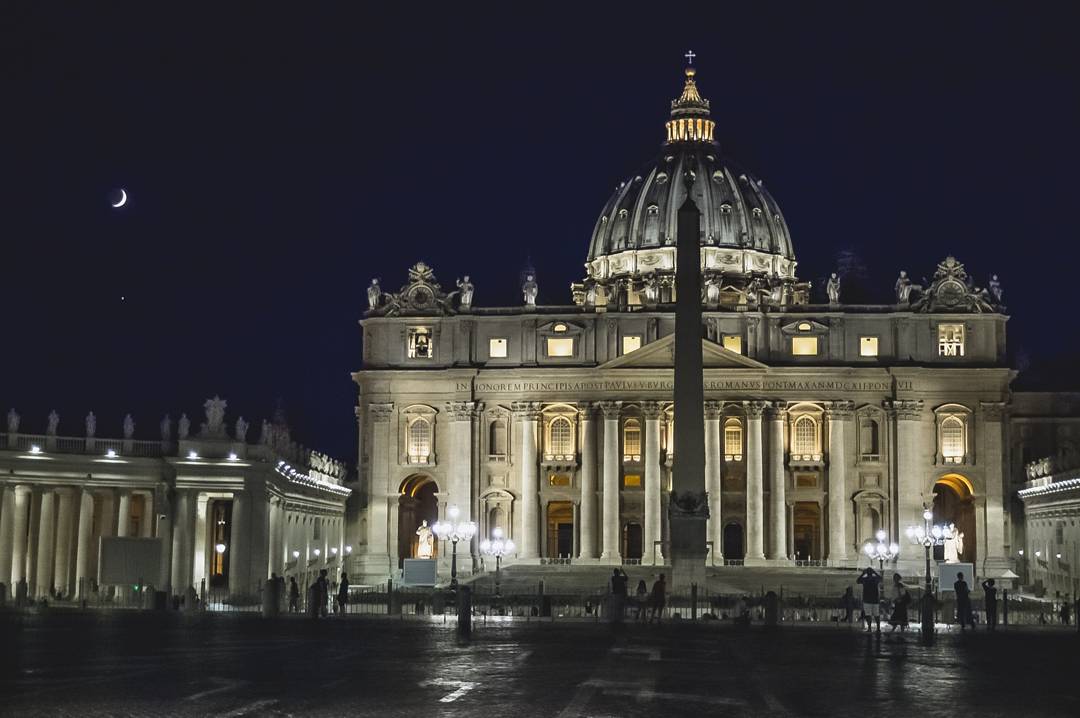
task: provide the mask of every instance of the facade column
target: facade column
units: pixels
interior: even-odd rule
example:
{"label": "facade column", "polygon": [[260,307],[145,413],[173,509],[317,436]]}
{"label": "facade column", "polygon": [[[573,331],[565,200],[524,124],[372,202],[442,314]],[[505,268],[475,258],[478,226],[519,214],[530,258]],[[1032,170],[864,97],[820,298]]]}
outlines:
{"label": "facade column", "polygon": [[[390,511],[395,507],[398,497],[397,487],[390,487],[390,465],[398,449],[392,445],[391,432],[391,420],[394,414],[394,403],[373,403],[368,405],[372,435],[369,464],[367,541],[365,555],[365,571],[377,575],[389,574],[392,566],[396,568],[397,536],[390,537]],[[306,567],[307,555],[306,540],[299,538],[295,548],[301,552],[301,559]]]}
{"label": "facade column", "polygon": [[597,482],[596,423],[594,413],[594,407],[590,402],[578,403],[579,414],[582,430],[580,485],[580,494],[579,559],[595,559],[597,555],[596,529],[597,505]]}
{"label": "facade column", "polygon": [[747,546],[745,560],[747,564],[764,561],[763,468],[762,417],[766,402],[756,401],[743,402],[747,421],[746,478],[746,528]]}
{"label": "facade column", "polygon": [[118,493],[117,531],[116,537],[128,537],[130,530],[131,500],[131,493],[128,489],[122,489]]}
{"label": "facade column", "polygon": [[44,490],[42,494],[38,529],[35,596],[44,597],[48,596],[53,585],[55,520],[56,494],[50,490]]}
{"label": "facade column", "polygon": [[14,597],[18,583],[26,580],[27,551],[29,515],[32,493],[28,486],[14,486],[12,490],[14,509],[12,524],[13,532],[12,536],[13,548],[11,556],[10,576],[11,592]]}
{"label": "facade column", "polygon": [[195,500],[192,490],[178,489],[176,495],[173,529],[172,533],[171,586],[174,595],[184,595],[192,584]]}
{"label": "facade column", "polygon": [[73,550],[73,538],[75,519],[74,507],[75,501],[74,489],[65,488],[58,491],[59,499],[59,506],[57,520],[55,559],[55,572],[53,582],[60,595],[67,596],[71,594],[71,561]]}
{"label": "facade column", "polygon": [[853,412],[853,403],[849,401],[831,402],[827,408],[827,415],[829,439],[828,450],[828,551],[829,565],[843,565],[848,561],[847,549],[849,542],[847,520],[849,503],[846,472],[848,457],[845,452],[847,444],[847,436]]}
{"label": "facade column", "polygon": [[[450,485],[449,498],[450,503],[456,504],[460,511],[461,521],[472,521],[474,504],[472,493],[473,455],[473,427],[478,408],[476,402],[470,401],[447,402],[447,410],[450,420],[450,462],[448,468],[448,476]],[[460,547],[466,555],[473,556],[477,553],[474,548],[484,536],[477,536],[466,545]],[[458,564],[459,573],[471,573],[472,559]]]}
{"label": "facade column", "polygon": [[201,587],[203,580],[208,578],[208,570],[215,548],[209,541],[208,530],[207,522],[209,497],[205,494],[200,494],[196,497],[195,506],[194,551],[192,564],[193,568],[192,584],[198,591]]}
{"label": "facade column", "polygon": [[661,512],[660,429],[661,408],[659,402],[647,401],[640,404],[645,422],[645,449],[644,453],[645,467],[645,484],[644,539],[644,562],[655,565],[663,565],[662,547],[656,544],[662,539]]}
{"label": "facade column", "polygon": [[721,427],[723,404],[717,401],[706,401],[704,406],[705,420],[705,466],[706,490],[708,494],[710,516],[707,523],[707,538],[712,544],[711,565],[723,564],[722,546],[723,530],[722,495],[722,469],[724,456]]}
{"label": "facade column", "polygon": [[897,490],[896,524],[888,531],[891,540],[899,541],[906,527],[922,525],[925,460],[926,455],[923,450],[921,439],[923,404],[923,400],[898,400],[893,402],[893,408],[896,416],[897,456],[897,474],[895,478]]}
{"label": "facade column", "polygon": [[94,512],[94,496],[89,490],[84,488],[80,491],[79,513],[77,533],[75,584],[76,597],[83,600],[89,594],[90,568],[92,552],[92,532]]}
{"label": "facade column", "polygon": [[520,558],[529,559],[538,558],[538,521],[539,517],[538,506],[538,448],[536,428],[540,409],[539,402],[513,402],[512,408],[521,428],[522,445],[521,456],[521,522],[522,532],[518,546],[518,554]]}
{"label": "facade column", "polygon": [[770,500],[771,544],[770,558],[774,560],[786,560],[788,556],[787,525],[786,477],[784,431],[787,413],[781,402],[776,402],[771,411],[769,419],[770,481]]}
{"label": "facade column", "polygon": [[152,492],[145,492],[143,495],[143,520],[140,527],[140,535],[144,538],[149,538],[154,536],[154,528],[156,521],[155,507]]}
{"label": "facade column", "polygon": [[161,516],[156,528],[157,535],[161,544],[161,552],[160,569],[157,581],[156,589],[163,591],[168,595],[172,595],[172,582],[173,530],[175,505],[170,499],[167,486],[161,483],[155,491],[155,505]]}
{"label": "facade column", "polygon": [[248,551],[247,540],[247,504],[248,500],[247,491],[240,491],[233,492],[231,520],[228,549],[229,555],[229,595],[235,595],[247,592],[251,587],[247,585],[248,571],[247,555]]}
{"label": "facade column", "polygon": [[0,490],[0,582],[5,585],[6,596],[0,597],[0,602],[6,598],[14,595],[12,584],[12,561],[14,549],[14,540],[15,488],[7,485],[1,485]]}
{"label": "facade column", "polygon": [[[985,553],[982,557],[983,571],[989,568],[1004,569],[1009,567],[1009,562],[1005,552],[1005,521],[1003,462],[1003,427],[1002,420],[1006,404],[999,402],[980,402],[983,449],[978,461],[984,465],[985,497]],[[1066,587],[1066,592],[1071,592],[1071,587]]]}
{"label": "facade column", "polygon": [[602,534],[603,538],[601,559],[615,563],[621,563],[620,536],[621,532],[620,509],[620,490],[619,421],[622,402],[614,401],[604,401],[599,404],[604,416],[603,459],[603,501]]}

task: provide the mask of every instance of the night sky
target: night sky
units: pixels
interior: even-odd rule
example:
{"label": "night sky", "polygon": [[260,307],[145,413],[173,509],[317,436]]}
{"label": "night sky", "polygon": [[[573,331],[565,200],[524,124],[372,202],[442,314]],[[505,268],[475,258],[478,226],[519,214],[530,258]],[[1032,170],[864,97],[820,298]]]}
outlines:
{"label": "night sky", "polygon": [[[683,52],[696,51],[700,90],[711,101],[722,151],[766,182],[791,227],[801,277],[821,286],[841,250],[853,250],[867,269],[866,291],[887,302],[899,268],[927,278],[948,252],[965,262],[980,286],[996,271],[1005,287],[1011,351],[1035,379],[1057,378],[1080,352],[1068,311],[1076,297],[1075,208],[1080,191],[1080,56],[1074,43],[1078,13],[1062,4],[974,4],[943,11],[939,4],[900,3],[892,16],[863,4],[700,3],[680,18],[677,4],[549,4],[544,14],[526,15],[517,3],[472,10],[465,4],[405,4],[399,15],[386,4],[252,4],[246,12],[217,3],[177,5],[168,13],[157,3],[4,4],[0,11],[0,125],[3,129],[0,211],[2,315],[0,413],[17,406],[26,432],[43,432],[50,408],[61,412],[60,434],[80,434],[87,409],[99,415],[99,435],[119,435],[124,412],[134,413],[139,437],[154,438],[163,413],[202,418],[201,401],[217,393],[229,400],[229,424],[242,412],[255,426],[281,400],[299,441],[353,461],[355,456],[354,389],[348,374],[359,367],[361,318],[371,276],[395,292],[418,258],[432,264],[445,287],[469,272],[479,305],[519,304],[518,273],[530,256],[540,281],[540,304],[570,303],[569,282],[581,279],[590,232],[607,195],[658,152],[670,102],[682,89]],[[118,186],[131,194],[122,211],[109,207]]]}

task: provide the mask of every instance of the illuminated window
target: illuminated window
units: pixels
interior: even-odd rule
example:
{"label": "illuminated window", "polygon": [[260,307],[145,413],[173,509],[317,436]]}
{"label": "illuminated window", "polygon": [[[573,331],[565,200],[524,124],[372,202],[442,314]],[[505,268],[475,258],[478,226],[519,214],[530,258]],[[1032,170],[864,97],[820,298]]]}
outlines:
{"label": "illuminated window", "polygon": [[948,416],[941,420],[941,453],[946,463],[963,463],[965,455],[965,424],[963,418],[956,416]]}
{"label": "illuminated window", "polygon": [[867,357],[874,357],[878,356],[878,337],[874,336],[860,336],[859,343],[860,356]]}
{"label": "illuminated window", "polygon": [[741,461],[743,452],[742,431],[742,427],[741,422],[737,419],[727,419],[724,425],[724,447],[725,459],[728,461]]}
{"label": "illuminated window", "polygon": [[624,448],[624,461],[631,461],[635,462],[641,460],[641,435],[640,422],[636,419],[628,419],[624,424],[624,434],[623,438]]}
{"label": "illuminated window", "polygon": [[557,417],[551,421],[549,428],[549,444],[548,442],[549,455],[559,457],[564,457],[571,456],[574,452],[574,445],[573,428],[569,419],[565,417]]}
{"label": "illuminated window", "polygon": [[415,464],[424,464],[429,463],[431,444],[431,424],[426,418],[416,418],[408,425],[407,434],[407,449],[408,463]]}
{"label": "illuminated window", "polygon": [[642,346],[642,337],[639,335],[622,336],[622,352],[624,355],[637,350]]}
{"label": "illuminated window", "polygon": [[818,454],[818,428],[817,423],[813,417],[806,415],[802,415],[795,420],[793,426],[793,442],[792,453],[802,457],[807,460]]}
{"label": "illuminated window", "polygon": [[556,487],[567,487],[571,485],[571,480],[569,475],[561,474],[550,474],[548,480],[549,486]]}
{"label": "illuminated window", "polygon": [[964,343],[965,339],[964,328],[963,324],[939,324],[938,329],[939,351],[939,356],[964,356]]}
{"label": "illuminated window", "polygon": [[574,354],[574,341],[573,337],[560,337],[562,338],[549,337],[546,341],[546,352],[548,357],[572,357]]}
{"label": "illuminated window", "polygon": [[722,338],[722,344],[724,348],[730,351],[741,354],[742,352],[742,337],[739,335],[724,335]]}
{"label": "illuminated window", "polygon": [[625,474],[623,483],[624,487],[641,487],[642,483],[641,476],[632,474]]}
{"label": "illuminated window", "polygon": [[433,358],[434,353],[432,331],[430,327],[412,327],[408,329],[408,338],[407,353],[409,358],[417,358],[428,359]]}
{"label": "illuminated window", "polygon": [[507,358],[508,341],[506,338],[489,338],[489,357],[494,358]]}
{"label": "illuminated window", "polygon": [[489,431],[489,456],[505,457],[507,452],[507,428],[505,419],[497,419],[491,423]]}
{"label": "illuminated window", "polygon": [[814,336],[795,336],[791,338],[791,347],[792,355],[797,356],[816,356],[818,353],[818,337]]}
{"label": "illuminated window", "polygon": [[553,331],[557,333],[565,333],[568,329],[566,324],[562,323],[556,323],[553,327]]}

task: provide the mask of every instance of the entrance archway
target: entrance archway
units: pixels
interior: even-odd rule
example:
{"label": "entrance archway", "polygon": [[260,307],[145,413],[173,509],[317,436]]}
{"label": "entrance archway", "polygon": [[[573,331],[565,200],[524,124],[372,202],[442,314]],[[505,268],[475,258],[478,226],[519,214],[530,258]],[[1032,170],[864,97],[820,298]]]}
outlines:
{"label": "entrance archway", "polygon": [[745,552],[743,532],[742,526],[738,523],[733,521],[725,525],[723,532],[723,555],[725,559],[736,560],[743,560],[745,556]]}
{"label": "entrance archway", "polygon": [[573,518],[573,504],[568,501],[554,501],[548,503],[547,520],[547,556],[553,558],[571,558],[573,553],[573,535],[574,531]]}
{"label": "entrance archway", "polygon": [[[417,529],[425,519],[431,527],[438,519],[438,501],[436,495],[438,491],[437,485],[431,477],[423,475],[413,475],[401,483],[398,510],[398,568],[402,567],[404,558],[415,558],[418,545]],[[438,552],[438,541],[434,545],[435,557]]]}
{"label": "entrance archway", "polygon": [[793,518],[793,538],[795,558],[799,560],[814,560],[821,559],[821,513],[820,506],[815,502],[797,502],[794,507]]}
{"label": "entrance archway", "polygon": [[[972,563],[976,561],[977,538],[976,533],[976,519],[973,484],[967,478],[959,474],[951,473],[938,478],[934,488],[933,517],[934,524],[954,524],[959,532],[963,534],[963,550],[959,552],[959,561]],[[935,547],[935,559],[944,560],[944,547]]]}
{"label": "entrance archway", "polygon": [[624,525],[623,538],[623,555],[626,559],[639,560],[643,557],[643,531],[641,523],[629,522]]}

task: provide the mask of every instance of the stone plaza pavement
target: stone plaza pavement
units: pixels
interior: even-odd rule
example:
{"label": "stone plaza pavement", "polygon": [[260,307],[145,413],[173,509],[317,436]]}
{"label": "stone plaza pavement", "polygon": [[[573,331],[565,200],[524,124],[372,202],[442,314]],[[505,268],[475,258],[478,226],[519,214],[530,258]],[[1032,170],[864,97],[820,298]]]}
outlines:
{"label": "stone plaza pavement", "polygon": [[459,643],[451,620],[333,618],[317,622],[297,617],[267,620],[251,615],[54,611],[44,614],[0,614],[0,715],[37,716],[470,716],[800,716],[875,715],[1080,716],[1080,694],[1073,663],[1080,637],[1071,630],[1009,628],[996,634],[942,634],[931,648],[922,646],[912,634],[903,642],[834,626],[735,629],[727,625],[678,623],[618,627],[586,622],[491,621],[477,624],[471,642]]}

